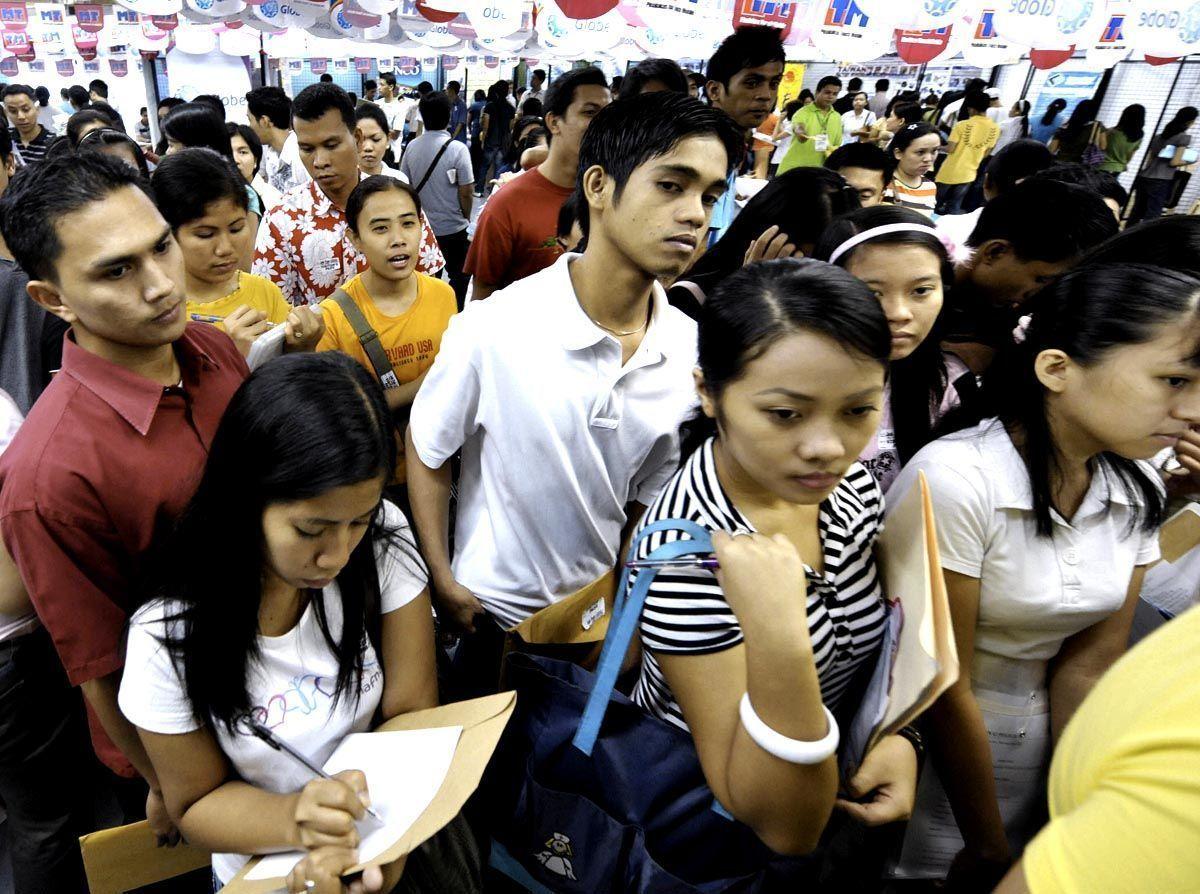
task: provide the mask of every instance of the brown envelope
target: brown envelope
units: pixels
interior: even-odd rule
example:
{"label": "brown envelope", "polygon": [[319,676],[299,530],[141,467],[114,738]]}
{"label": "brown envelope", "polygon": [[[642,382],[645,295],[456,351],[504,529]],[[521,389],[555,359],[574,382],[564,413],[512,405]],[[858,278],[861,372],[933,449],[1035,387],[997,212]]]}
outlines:
{"label": "brown envelope", "polygon": [[[406,834],[375,861],[384,864],[397,860],[414,850],[449,823],[459,813],[466,801],[478,786],[485,768],[515,707],[516,693],[509,691],[489,696],[410,713],[385,722],[378,731],[414,730],[462,725],[463,730],[445,780],[431,804]],[[265,894],[283,889],[283,879],[247,881],[243,878],[257,860],[251,860],[223,890],[221,894]],[[348,872],[360,871],[363,867],[356,866]]]}
{"label": "brown envelope", "polygon": [[210,854],[182,844],[172,848],[158,847],[156,836],[151,833],[148,822],[142,821],[125,826],[97,831],[80,837],[80,843],[90,891],[94,894],[122,894],[129,890],[178,876],[210,864]]}
{"label": "brown envelope", "polygon": [[[539,611],[509,630],[526,643],[563,645],[601,642],[605,638],[615,599],[616,575],[611,571],[605,575],[570,595]],[[604,602],[603,614],[597,614],[601,598]]]}
{"label": "brown envelope", "polygon": [[1190,503],[1162,525],[1159,536],[1162,559],[1168,563],[1173,563],[1200,544],[1200,504]]}

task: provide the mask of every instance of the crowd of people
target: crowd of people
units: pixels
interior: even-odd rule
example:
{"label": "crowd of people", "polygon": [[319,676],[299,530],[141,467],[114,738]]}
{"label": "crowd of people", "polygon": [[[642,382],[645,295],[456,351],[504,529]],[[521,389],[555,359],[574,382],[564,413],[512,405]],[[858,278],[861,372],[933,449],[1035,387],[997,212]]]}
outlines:
{"label": "crowd of people", "polygon": [[[289,891],[508,891],[487,864],[497,819],[481,800],[406,859],[345,882],[370,794],[361,772],[316,780],[251,732],[258,721],[320,765],[346,736],[402,714],[498,690],[514,627],[570,599],[612,611],[628,554],[630,585],[655,568],[620,686],[647,719],[686,736],[721,815],[775,862],[756,890],[1082,892],[1194,891],[1200,879],[1200,611],[1192,609],[1124,654],[1168,507],[1200,490],[1200,217],[1161,214],[1187,154],[1197,109],[1184,107],[1150,142],[1132,219],[1118,180],[1144,139],[1145,109],[1133,105],[1108,129],[1090,100],[1032,121],[1024,98],[1005,110],[985,82],[926,98],[827,76],[776,112],[786,57],[778,30],[743,26],[722,43],[700,75],[661,58],[638,63],[616,84],[595,67],[533,73],[528,89],[500,81],[467,103],[457,82],[406,97],[391,72],[365,82],[361,100],[325,79],[294,96],[263,86],[247,94],[248,124],[229,123],[217,96],[164,100],[156,110],[164,141],[151,148],[147,112],[131,137],[98,82],[69,90],[61,138],[44,90],[8,85],[0,147],[0,780],[17,894],[87,891],[77,836],[94,829],[101,795],[120,823],[146,819],[159,839],[212,851],[212,874],[191,890],[220,890],[253,855],[301,849]],[[929,485],[961,674],[922,718],[876,744],[851,773],[839,774],[838,741],[861,704],[890,620],[874,548],[889,515],[923,475]],[[703,558],[654,564],[655,549],[703,536],[713,546]],[[670,869],[682,890],[705,890],[709,853]],[[620,770],[626,786],[659,771],[630,754]],[[573,879],[561,845],[540,862]]]}

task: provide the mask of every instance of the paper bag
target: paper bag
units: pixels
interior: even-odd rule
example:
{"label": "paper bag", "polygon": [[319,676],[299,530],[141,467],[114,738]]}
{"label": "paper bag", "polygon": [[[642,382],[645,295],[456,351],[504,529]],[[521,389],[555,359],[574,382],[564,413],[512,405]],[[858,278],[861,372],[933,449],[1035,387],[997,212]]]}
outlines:
{"label": "paper bag", "polygon": [[123,894],[127,891],[178,876],[210,864],[210,855],[183,843],[171,848],[158,846],[156,837],[150,830],[148,821],[140,821],[129,825],[97,831],[80,837],[80,845],[90,891],[94,894]]}
{"label": "paper bag", "polygon": [[[385,864],[399,859],[414,850],[448,824],[461,810],[466,801],[478,786],[484,770],[515,707],[516,694],[512,691],[410,713],[390,720],[379,726],[379,731],[413,730],[461,725],[462,732],[445,781],[431,804],[404,836],[373,862]],[[252,860],[222,890],[222,894],[266,894],[278,891],[283,887],[280,880],[247,881],[244,877],[257,862]],[[363,867],[358,865],[347,872],[360,871]]]}
{"label": "paper bag", "polygon": [[615,597],[615,574],[611,571],[602,577],[572,594],[542,609],[508,631],[529,644],[567,645],[603,642],[606,635]]}
{"label": "paper bag", "polygon": [[1200,544],[1200,504],[1190,503],[1164,523],[1160,531],[1160,546],[1163,562],[1174,563],[1185,554]]}

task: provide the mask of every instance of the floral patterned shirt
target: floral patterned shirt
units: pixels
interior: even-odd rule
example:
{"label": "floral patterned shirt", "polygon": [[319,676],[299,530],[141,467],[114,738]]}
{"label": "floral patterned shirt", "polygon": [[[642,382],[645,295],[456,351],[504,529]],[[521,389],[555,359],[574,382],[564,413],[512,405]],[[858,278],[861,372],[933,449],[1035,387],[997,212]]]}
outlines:
{"label": "floral patterned shirt", "polygon": [[[252,272],[268,279],[279,286],[288,302],[293,305],[316,304],[333,293],[337,288],[367,267],[367,258],[356,250],[350,239],[344,211],[336,207],[315,181],[288,192],[263,220],[258,233]],[[446,264],[433,232],[422,212],[422,231],[417,270],[435,277]]]}

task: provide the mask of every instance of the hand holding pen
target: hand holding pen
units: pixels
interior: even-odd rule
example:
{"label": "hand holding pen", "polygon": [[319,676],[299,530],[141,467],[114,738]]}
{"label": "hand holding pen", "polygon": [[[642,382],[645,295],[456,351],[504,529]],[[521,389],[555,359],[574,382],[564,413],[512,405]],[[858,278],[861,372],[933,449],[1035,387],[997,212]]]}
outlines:
{"label": "hand holding pen", "polygon": [[355,821],[368,815],[382,824],[382,817],[369,806],[369,797],[365,775],[359,770],[348,770],[331,776],[260,723],[249,721],[249,731],[268,745],[307,769],[317,777],[308,783],[297,795],[294,810],[294,844],[307,850],[323,847],[356,848],[359,842]]}

